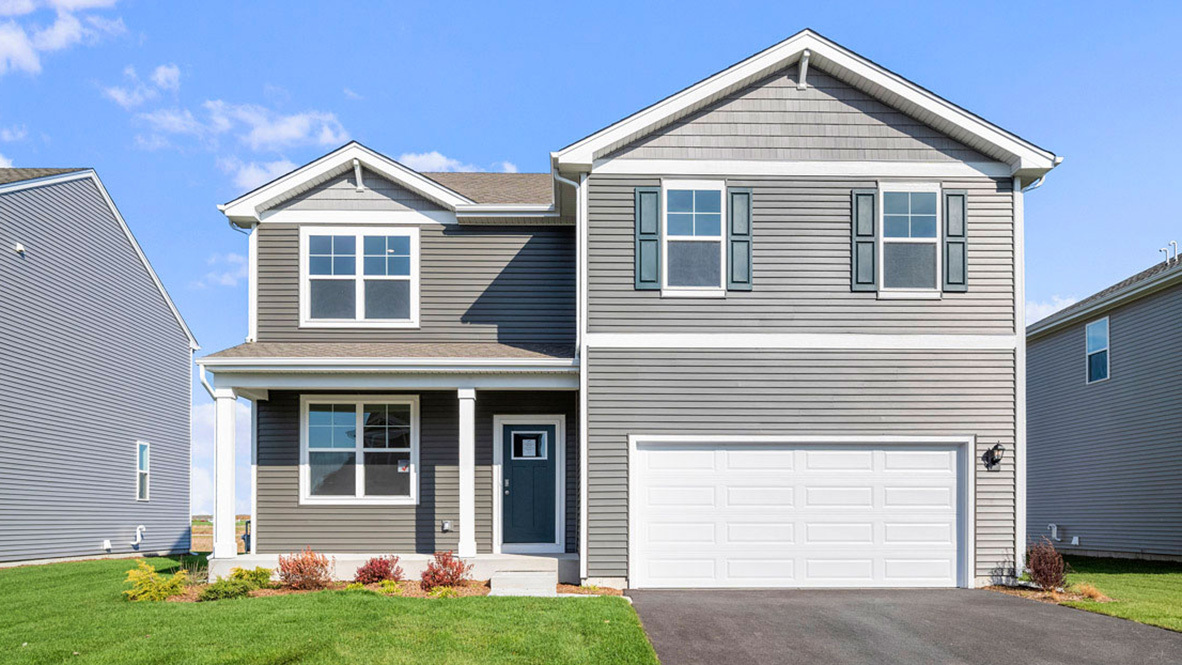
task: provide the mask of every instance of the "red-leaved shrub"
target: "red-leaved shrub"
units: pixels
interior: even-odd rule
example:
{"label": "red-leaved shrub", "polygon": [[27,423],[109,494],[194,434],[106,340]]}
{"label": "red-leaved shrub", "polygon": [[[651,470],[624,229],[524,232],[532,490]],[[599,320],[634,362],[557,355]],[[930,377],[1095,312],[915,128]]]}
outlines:
{"label": "red-leaved shrub", "polygon": [[473,566],[465,563],[460,559],[454,556],[450,550],[446,552],[437,552],[434,556],[434,560],[429,562],[426,569],[422,574],[420,586],[423,590],[428,592],[437,587],[447,586],[452,587],[466,583]]}
{"label": "red-leaved shrub", "polygon": [[372,557],[356,571],[354,582],[364,584],[372,584],[386,580],[403,581],[403,569],[397,565],[400,559],[396,556],[388,557]]}
{"label": "red-leaved shrub", "polygon": [[1044,590],[1049,591],[1064,587],[1066,583],[1066,565],[1062,556],[1048,539],[1044,537],[1041,541],[1029,545],[1027,552],[1027,566],[1032,582]]}
{"label": "red-leaved shrub", "polygon": [[308,546],[302,552],[279,556],[279,577],[281,584],[292,589],[307,590],[324,589],[331,581],[331,565],[329,559],[324,555],[315,552]]}

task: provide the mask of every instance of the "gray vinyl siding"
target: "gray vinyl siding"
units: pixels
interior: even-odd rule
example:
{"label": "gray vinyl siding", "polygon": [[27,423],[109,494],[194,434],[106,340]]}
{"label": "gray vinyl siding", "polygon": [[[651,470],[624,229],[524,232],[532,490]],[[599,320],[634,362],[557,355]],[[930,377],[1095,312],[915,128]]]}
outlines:
{"label": "gray vinyl siding", "polygon": [[[455,391],[420,392],[420,501],[418,506],[299,506],[299,393],[272,391],[268,400],[258,402],[256,547],[259,553],[286,553],[308,546],[325,553],[426,553],[457,549],[459,529],[458,400]],[[479,553],[492,551],[492,498],[493,416],[504,414],[564,414],[567,421],[566,515],[567,551],[577,552],[578,460],[576,410],[577,398],[575,392],[482,391],[477,394],[476,429],[476,533]],[[453,521],[453,531],[443,534],[439,528],[443,519]]]}
{"label": "gray vinyl siding", "polygon": [[941,180],[944,188],[968,191],[968,292],[944,294],[940,301],[879,300],[876,293],[850,291],[850,190],[878,186],[873,178],[730,178],[727,186],[753,188],[753,289],[747,292],[728,292],[724,300],[661,298],[660,292],[634,289],[634,188],[661,185],[658,178],[592,175],[589,188],[588,320],[590,332],[681,332],[1014,334],[1014,247],[1012,182],[1008,179],[970,178]]}
{"label": "gray vinyl siding", "polygon": [[420,195],[381,177],[369,170],[362,168],[364,188],[358,192],[356,188],[356,180],[352,170],[313,188],[275,206],[274,210],[318,211],[323,210],[372,211],[440,211],[442,207]]}
{"label": "gray vinyl siding", "polygon": [[[0,541],[0,561],[103,555],[102,540],[111,539],[114,553],[129,553],[137,524],[146,526],[141,552],[189,550],[190,342],[93,181],[79,180],[0,195],[0,347]],[[150,502],[136,502],[136,439],[150,442]],[[23,257],[10,250],[18,241],[28,249]]]}
{"label": "gray vinyl siding", "polygon": [[809,68],[806,90],[797,90],[798,67],[794,64],[722,99],[705,108],[611,154],[612,158],[806,161],[862,161],[989,162],[993,160],[814,67]]}
{"label": "gray vinyl siding", "polygon": [[[1182,556],[1182,373],[1182,286],[1174,286],[1030,341],[1027,353],[1028,456],[1027,492],[1028,538],[1048,536],[1047,524],[1057,524],[1062,542],[1054,543],[1059,549]],[[1108,380],[1088,385],[1085,381],[1085,324],[1106,314],[1110,320],[1110,371]],[[1078,548],[1070,544],[1073,535],[1081,538]]]}
{"label": "gray vinyl siding", "polygon": [[258,229],[258,342],[387,341],[424,342],[534,342],[573,343],[575,319],[574,228],[437,225],[422,226],[420,233],[421,295],[420,329],[410,330],[350,329],[299,329],[299,226],[291,224],[263,223]]}
{"label": "gray vinyl siding", "polygon": [[[937,351],[637,350],[591,348],[589,355],[588,396],[589,439],[588,444],[588,574],[593,577],[622,577],[628,575],[628,435],[649,434],[735,435],[806,434],[851,435],[977,435],[977,455],[998,442],[1013,450],[1015,437],[1014,353],[1006,351]],[[985,577],[1013,567],[1015,508],[1013,457],[1008,455],[998,471],[986,471],[976,463],[976,575]]]}

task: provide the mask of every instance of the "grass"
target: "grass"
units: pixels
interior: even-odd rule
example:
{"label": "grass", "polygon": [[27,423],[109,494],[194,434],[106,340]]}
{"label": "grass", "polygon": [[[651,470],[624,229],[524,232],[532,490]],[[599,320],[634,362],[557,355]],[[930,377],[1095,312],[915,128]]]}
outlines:
{"label": "grass", "polygon": [[[340,591],[195,603],[131,603],[121,597],[126,571],[136,566],[134,560],[102,560],[0,569],[0,661],[20,663],[173,663],[362,663],[385,664],[412,663],[658,663],[632,607],[618,597],[558,599],[488,597],[424,600]],[[182,565],[180,558],[150,559],[160,572],[170,572]]]}
{"label": "grass", "polygon": [[1069,585],[1077,588],[1083,584],[1089,584],[1111,598],[1112,602],[1068,601],[1064,605],[1182,632],[1182,563],[1140,561],[1123,559],[1068,556],[1066,560],[1071,570],[1067,577]]}

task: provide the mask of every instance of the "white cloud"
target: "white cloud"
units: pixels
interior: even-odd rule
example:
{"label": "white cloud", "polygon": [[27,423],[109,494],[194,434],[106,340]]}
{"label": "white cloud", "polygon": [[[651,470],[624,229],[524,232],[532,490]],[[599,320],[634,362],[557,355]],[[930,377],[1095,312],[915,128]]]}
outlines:
{"label": "white cloud", "polygon": [[511,162],[507,161],[502,161],[494,164],[494,170],[496,170],[507,173],[518,173],[518,167]]}
{"label": "white cloud", "polygon": [[175,91],[179,89],[180,85],[180,70],[178,66],[174,64],[168,64],[157,66],[151,77],[152,82],[159,88],[163,90]]}
{"label": "white cloud", "polygon": [[13,126],[0,128],[0,141],[5,142],[11,142],[23,140],[27,135],[27,128],[23,125],[18,126],[14,125]]}
{"label": "white cloud", "polygon": [[346,98],[352,100],[364,100],[364,97],[358,93],[347,87],[343,89],[343,93]]}
{"label": "white cloud", "polygon": [[408,167],[421,172],[469,172],[494,171],[509,173],[514,173],[518,172],[517,166],[511,162],[505,161],[494,162],[489,169],[448,157],[436,151],[420,153],[403,153],[396,160]]}
{"label": "white cloud", "polygon": [[137,118],[143,120],[155,131],[160,133],[199,136],[205,134],[207,129],[188,109],[160,109],[151,112],[138,114]]}
{"label": "white cloud", "polygon": [[14,22],[10,21],[0,25],[0,75],[4,75],[9,71],[21,70],[31,74],[38,74],[41,70],[40,58],[23,28]]}
{"label": "white cloud", "polygon": [[2,154],[0,154],[0,168],[10,168],[14,165],[11,159],[7,158]]}
{"label": "white cloud", "polygon": [[[95,45],[105,37],[126,33],[126,27],[121,18],[110,18],[92,14],[80,15],[76,12],[98,9],[107,9],[114,6],[114,0],[0,0],[0,16],[15,17],[0,25],[0,76],[12,70],[35,75],[41,71],[41,54],[68,49],[79,44]],[[35,18],[40,10],[51,10],[55,12],[53,20],[47,25]]]}
{"label": "white cloud", "polygon": [[333,112],[309,111],[287,115],[281,114],[263,106],[252,104],[232,104],[219,100],[205,102],[204,107],[210,116],[212,128],[238,128],[240,140],[254,151],[273,150],[303,145],[334,146],[348,141],[348,134]]}
{"label": "white cloud", "polygon": [[82,42],[85,30],[81,22],[72,14],[59,12],[53,24],[46,28],[37,30],[33,33],[32,40],[33,46],[39,51],[52,51],[61,50]]}
{"label": "white cloud", "polygon": [[180,69],[175,65],[159,65],[150,76],[151,84],[142,80],[133,66],[127,66],[124,70],[125,86],[112,86],[103,88],[104,95],[126,109],[134,108],[159,97],[161,91],[175,91],[179,89]]}
{"label": "white cloud", "polygon": [[1077,302],[1078,298],[1072,296],[1062,297],[1058,295],[1053,295],[1050,300],[1041,302],[1035,301],[1027,301],[1025,306],[1026,322],[1027,325],[1038,321]]}
{"label": "white cloud", "polygon": [[0,15],[5,16],[19,16],[28,14],[36,10],[37,4],[31,0],[0,0]]}
{"label": "white cloud", "polygon": [[[216,417],[214,404],[208,402],[192,406],[192,455],[190,509],[192,514],[211,514],[213,509],[213,454]],[[236,511],[240,514],[250,513],[250,476],[249,472],[251,437],[251,414],[248,406],[239,400],[236,411]]]}
{"label": "white cloud", "polygon": [[236,287],[243,280],[247,279],[249,270],[247,258],[237,253],[232,252],[224,254],[213,254],[207,260],[207,265],[209,269],[202,278],[191,283],[194,288],[205,288],[215,286]]}
{"label": "white cloud", "polygon": [[295,169],[297,165],[286,159],[260,163],[256,162],[245,162],[235,157],[230,157],[219,160],[218,166],[225,172],[232,174],[235,185],[246,192],[259,186]]}

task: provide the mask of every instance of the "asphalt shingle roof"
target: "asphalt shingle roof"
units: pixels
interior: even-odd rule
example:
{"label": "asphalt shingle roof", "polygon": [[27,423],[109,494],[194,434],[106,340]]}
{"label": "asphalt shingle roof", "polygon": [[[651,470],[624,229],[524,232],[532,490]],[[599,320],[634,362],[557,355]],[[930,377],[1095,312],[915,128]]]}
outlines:
{"label": "asphalt shingle roof", "polygon": [[422,175],[481,204],[551,204],[553,199],[553,177],[548,173],[448,172],[423,172]]}
{"label": "asphalt shingle roof", "polygon": [[49,176],[79,171],[85,169],[75,168],[0,168],[0,185],[7,184]]}
{"label": "asphalt shingle roof", "polygon": [[1182,261],[1164,261],[1112,285],[1070,306],[1052,314],[1031,325],[1028,329],[1040,328],[1049,323],[1066,319],[1071,317],[1077,312],[1090,308],[1095,305],[1152,280],[1165,279],[1172,273],[1182,273]]}

